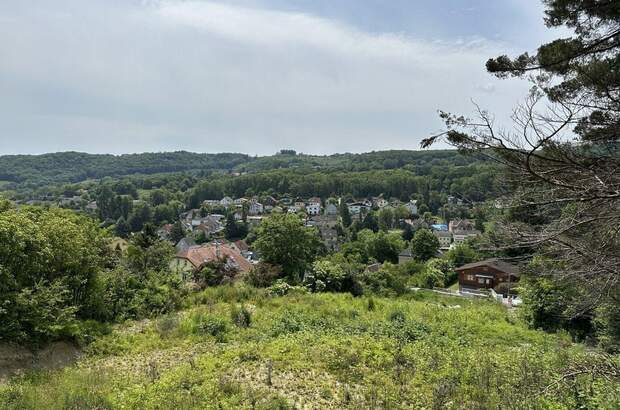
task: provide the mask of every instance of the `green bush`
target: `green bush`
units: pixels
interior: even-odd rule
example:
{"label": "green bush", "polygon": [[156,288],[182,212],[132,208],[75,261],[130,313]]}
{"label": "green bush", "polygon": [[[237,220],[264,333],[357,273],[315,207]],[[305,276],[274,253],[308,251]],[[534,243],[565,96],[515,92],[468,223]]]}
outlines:
{"label": "green bush", "polygon": [[233,305],[231,309],[231,319],[233,323],[237,326],[241,328],[248,328],[251,324],[252,314],[243,304],[240,308],[235,305]]}
{"label": "green bush", "polygon": [[225,341],[226,334],[228,330],[228,323],[220,316],[214,314],[210,314],[200,311],[192,314],[190,318],[191,324],[191,332],[198,335],[206,335],[214,337],[219,342]]}

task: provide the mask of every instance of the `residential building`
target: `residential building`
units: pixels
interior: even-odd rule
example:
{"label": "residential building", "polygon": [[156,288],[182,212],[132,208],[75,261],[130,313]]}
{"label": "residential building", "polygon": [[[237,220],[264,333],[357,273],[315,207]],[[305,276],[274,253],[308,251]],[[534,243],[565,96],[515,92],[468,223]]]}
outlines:
{"label": "residential building", "polygon": [[251,215],[259,215],[263,213],[264,209],[263,205],[257,201],[253,200],[249,202],[248,213]]}
{"label": "residential building", "polygon": [[189,249],[191,247],[196,246],[196,242],[193,239],[189,238],[182,238],[175,246],[175,248],[178,252]]}
{"label": "residential building", "polygon": [[407,248],[399,253],[398,260],[398,265],[403,264],[414,260],[413,255],[411,249]]}
{"label": "residential building", "polygon": [[313,197],[309,199],[308,199],[307,203],[309,204],[307,205],[318,204],[320,207],[322,203],[321,198],[317,197]]}
{"label": "residential building", "polygon": [[372,200],[372,205],[377,207],[379,208],[383,208],[389,205],[389,202],[381,196],[379,197],[373,197]]}
{"label": "residential building", "polygon": [[503,283],[514,283],[519,281],[519,270],[517,266],[495,258],[467,264],[454,269],[458,275],[459,285],[461,290],[474,289],[489,289],[494,288]]}
{"label": "residential building", "polygon": [[474,238],[481,234],[480,233],[480,232],[476,230],[465,230],[467,231],[460,230],[456,230],[452,232],[452,234],[455,246],[460,244],[464,242],[468,239],[470,238]]}
{"label": "residential building", "polygon": [[220,200],[220,205],[224,206],[226,208],[231,207],[229,206],[233,205],[233,199],[227,196],[226,196]]}
{"label": "residential building", "polygon": [[306,206],[306,210],[307,214],[312,216],[317,215],[319,215],[321,211],[321,206],[320,202],[318,203],[311,202],[313,203],[308,203]]}
{"label": "residential building", "polygon": [[475,221],[474,221],[467,219],[457,219],[450,221],[448,225],[448,230],[451,232],[459,230],[462,231],[470,231],[475,230]]}
{"label": "residential building", "polygon": [[207,263],[225,259],[227,267],[243,273],[247,272],[252,268],[252,264],[248,260],[242,256],[240,252],[228,244],[213,242],[199,246],[192,246],[178,251],[176,255],[170,263],[171,270],[180,274],[186,277],[192,272],[196,272],[203,268]]}
{"label": "residential building", "polygon": [[207,207],[212,206],[216,206],[221,205],[221,201],[219,200],[204,200],[202,204],[203,206]]}
{"label": "residential building", "polygon": [[166,224],[157,230],[157,234],[160,239],[165,240],[169,238],[173,227],[173,224]]}
{"label": "residential building", "polygon": [[265,207],[269,206],[270,207],[272,208],[278,205],[278,201],[272,196],[267,196],[263,198],[262,202]]}
{"label": "residential building", "polygon": [[409,202],[405,204],[405,206],[413,216],[418,214],[417,201],[418,200],[410,200]]}
{"label": "residential building", "polygon": [[435,230],[437,231],[433,231],[433,234],[437,237],[438,241],[439,239],[440,249],[445,250],[449,249],[451,245],[452,239],[452,233],[447,231],[439,231]]}
{"label": "residential building", "polygon": [[353,215],[358,214],[361,212],[364,212],[369,208],[365,203],[361,202],[357,202],[353,203],[347,204],[348,210],[349,208],[349,213]]}
{"label": "residential building", "polygon": [[328,215],[338,215],[338,208],[335,204],[331,203],[328,203],[325,208],[325,214]]}
{"label": "residential building", "polygon": [[263,219],[263,217],[261,216],[249,216],[246,218],[248,225],[249,223],[250,227],[255,227],[261,224]]}
{"label": "residential building", "polygon": [[319,231],[324,242],[328,250],[337,250],[339,247],[339,242],[338,233],[336,229],[338,222],[337,216],[333,215],[318,215],[314,216],[308,221],[307,226],[312,226],[317,227]]}

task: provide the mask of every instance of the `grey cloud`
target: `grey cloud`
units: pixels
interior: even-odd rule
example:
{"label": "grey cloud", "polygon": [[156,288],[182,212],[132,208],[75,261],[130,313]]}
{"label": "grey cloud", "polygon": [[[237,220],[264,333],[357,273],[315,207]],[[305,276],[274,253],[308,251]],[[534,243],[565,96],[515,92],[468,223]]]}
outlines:
{"label": "grey cloud", "polygon": [[212,152],[233,151],[266,154],[285,146],[308,152],[360,151],[391,148],[417,148],[420,139],[440,126],[435,110],[471,112],[470,98],[478,91],[488,91],[476,102],[499,113],[506,113],[524,93],[528,85],[495,80],[483,71],[486,58],[509,50],[509,46],[481,38],[433,42],[390,33],[378,34],[368,33],[336,21],[300,13],[292,13],[195,1],[79,1],[59,0],[0,5],[0,123],[0,153],[76,150],[94,152],[127,152],[181,149]]}

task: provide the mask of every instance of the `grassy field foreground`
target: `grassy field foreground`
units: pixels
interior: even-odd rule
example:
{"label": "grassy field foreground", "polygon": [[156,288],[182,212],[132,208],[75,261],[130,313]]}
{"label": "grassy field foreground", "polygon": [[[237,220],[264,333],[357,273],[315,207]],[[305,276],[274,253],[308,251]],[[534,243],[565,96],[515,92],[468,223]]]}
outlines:
{"label": "grassy field foreground", "polygon": [[0,388],[0,409],[164,409],[209,408],[220,409],[253,408],[259,409],[322,408],[537,409],[616,408],[620,400],[620,386],[602,376],[596,377],[574,371],[609,358],[574,344],[564,335],[550,335],[526,329],[502,307],[491,302],[439,297],[425,292],[394,299],[355,297],[343,294],[292,294],[274,297],[253,288],[222,287],[212,288],[194,296],[185,311],[152,320],[125,324],[91,344],[77,364],[59,371],[30,373],[16,378]]}

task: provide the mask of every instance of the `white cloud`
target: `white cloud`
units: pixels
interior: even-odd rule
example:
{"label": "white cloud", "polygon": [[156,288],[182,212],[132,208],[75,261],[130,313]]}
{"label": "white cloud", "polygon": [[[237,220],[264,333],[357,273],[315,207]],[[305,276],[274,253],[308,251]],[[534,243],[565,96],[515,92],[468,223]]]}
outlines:
{"label": "white cloud", "polygon": [[175,149],[269,153],[281,147],[291,147],[306,152],[360,151],[390,148],[417,148],[419,140],[439,127],[436,109],[470,112],[470,98],[494,111],[507,113],[526,88],[520,83],[493,80],[484,70],[484,60],[510,48],[482,38],[424,41],[396,33],[371,34],[336,21],[306,14],[233,6],[203,1],[157,1],[141,2],[63,0],[56,2],[39,1],[28,7],[0,6],[0,104],[0,136],[0,152],[37,152],[66,149],[115,152]]}

